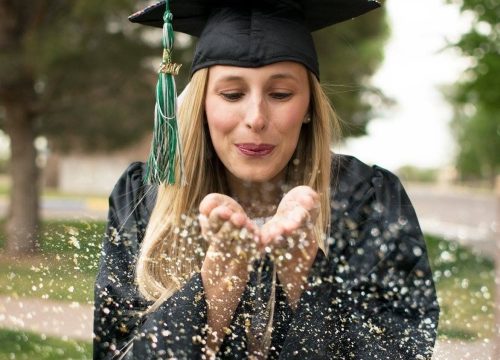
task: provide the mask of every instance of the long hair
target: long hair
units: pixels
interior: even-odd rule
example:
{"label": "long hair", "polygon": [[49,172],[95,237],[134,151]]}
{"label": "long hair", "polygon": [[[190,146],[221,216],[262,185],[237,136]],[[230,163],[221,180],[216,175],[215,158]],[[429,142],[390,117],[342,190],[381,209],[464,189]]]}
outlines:
{"label": "long hair", "polygon": [[[207,194],[216,192],[228,194],[224,168],[213,149],[205,118],[204,108],[206,88],[208,80],[208,69],[197,70],[193,76],[178,113],[179,129],[184,157],[185,175],[188,182],[188,186],[174,185],[159,186],[156,203],[151,215],[141,247],[136,269],[136,280],[141,294],[148,300],[154,300],[155,304],[148,311],[152,311],[172,295],[196,272],[200,271],[207,245],[202,238],[195,218],[200,202]],[[296,151],[289,162],[287,170],[290,188],[299,185],[308,185],[320,195],[321,208],[314,230],[320,248],[326,252],[325,235],[330,221],[330,177],[331,155],[330,147],[333,135],[339,134],[339,123],[328,99],[315,76],[309,72],[308,76],[311,94],[310,112],[312,121],[302,126]]]}

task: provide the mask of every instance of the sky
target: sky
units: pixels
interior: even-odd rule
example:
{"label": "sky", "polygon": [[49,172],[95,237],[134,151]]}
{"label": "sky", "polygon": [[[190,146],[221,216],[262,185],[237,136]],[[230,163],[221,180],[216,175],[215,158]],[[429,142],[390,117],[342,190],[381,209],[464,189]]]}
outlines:
{"label": "sky", "polygon": [[404,164],[427,168],[443,168],[452,163],[455,150],[454,142],[449,129],[449,124],[452,117],[452,110],[443,97],[438,87],[456,82],[467,63],[454,51],[441,51],[448,41],[456,40],[469,26],[470,20],[460,14],[457,6],[445,4],[444,0],[388,0],[386,6],[391,27],[391,36],[386,45],[384,62],[374,77],[372,82],[388,96],[396,100],[397,105],[381,114],[370,122],[367,129],[368,135],[361,138],[348,140],[345,145],[335,148],[337,152],[351,154],[368,163],[382,166],[393,171]]}

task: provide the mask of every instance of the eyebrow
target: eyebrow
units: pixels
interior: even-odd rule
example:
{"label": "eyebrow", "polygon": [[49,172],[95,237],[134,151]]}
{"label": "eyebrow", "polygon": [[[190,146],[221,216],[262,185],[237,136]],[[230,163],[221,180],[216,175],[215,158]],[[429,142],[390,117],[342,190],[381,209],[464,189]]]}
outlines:
{"label": "eyebrow", "polygon": [[286,72],[284,73],[280,73],[274,74],[269,78],[272,79],[292,79],[296,81],[298,81],[298,78],[294,75],[291,73]]}
{"label": "eyebrow", "polygon": [[236,81],[243,80],[243,77],[234,75],[230,75],[222,77],[216,80],[219,82],[220,81],[230,82],[228,81]]}
{"label": "eyebrow", "polygon": [[[291,73],[285,72],[283,73],[278,73],[271,75],[269,79],[271,80],[280,79],[292,79],[298,82],[298,78],[294,75]],[[234,81],[240,81],[244,80],[244,77],[235,75],[228,75],[218,79],[217,81],[227,82]]]}

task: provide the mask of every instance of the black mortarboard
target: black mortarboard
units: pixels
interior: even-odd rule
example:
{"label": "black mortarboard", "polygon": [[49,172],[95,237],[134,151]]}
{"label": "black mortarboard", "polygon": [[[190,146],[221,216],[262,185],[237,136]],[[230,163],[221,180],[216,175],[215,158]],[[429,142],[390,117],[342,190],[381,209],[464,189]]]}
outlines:
{"label": "black mortarboard", "polygon": [[[173,30],[199,37],[191,72],[216,64],[246,67],[257,67],[281,61],[296,61],[302,63],[319,78],[319,66],[311,32],[361,15],[380,6],[377,0],[224,0],[170,0],[170,9],[173,15]],[[129,16],[129,20],[133,22],[156,27],[163,27],[163,17],[165,10],[165,0]]]}

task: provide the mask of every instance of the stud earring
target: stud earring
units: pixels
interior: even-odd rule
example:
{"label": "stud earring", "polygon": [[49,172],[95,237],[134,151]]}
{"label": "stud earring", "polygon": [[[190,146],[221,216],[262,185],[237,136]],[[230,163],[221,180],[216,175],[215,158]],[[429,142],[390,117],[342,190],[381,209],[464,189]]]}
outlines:
{"label": "stud earring", "polygon": [[311,122],[311,117],[312,116],[308,115],[307,116],[303,121],[303,123],[307,124],[307,123]]}

